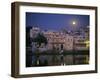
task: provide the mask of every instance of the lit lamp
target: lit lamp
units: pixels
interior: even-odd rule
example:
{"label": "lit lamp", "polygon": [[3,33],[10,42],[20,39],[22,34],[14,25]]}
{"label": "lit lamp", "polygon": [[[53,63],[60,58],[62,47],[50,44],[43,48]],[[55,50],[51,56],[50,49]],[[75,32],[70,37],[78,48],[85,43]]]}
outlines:
{"label": "lit lamp", "polygon": [[[87,48],[89,48],[90,44],[89,40],[87,40],[85,41],[86,47]],[[86,57],[86,61],[84,62],[89,63],[89,59],[87,55]]]}
{"label": "lit lamp", "polygon": [[86,48],[89,48],[89,44],[90,46],[88,39],[86,42],[85,40]]}

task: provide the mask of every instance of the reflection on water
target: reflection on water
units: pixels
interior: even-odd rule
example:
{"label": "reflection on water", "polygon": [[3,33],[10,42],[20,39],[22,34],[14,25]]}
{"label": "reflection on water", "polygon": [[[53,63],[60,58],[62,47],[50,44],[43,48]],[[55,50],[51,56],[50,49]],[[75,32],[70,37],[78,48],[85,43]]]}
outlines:
{"label": "reflection on water", "polygon": [[49,54],[41,54],[43,55],[39,54],[34,54],[26,55],[26,67],[30,67],[41,66],[57,66],[64,65],[62,66],[73,65],[78,65],[85,64],[89,64],[89,54],[85,54],[85,52],[83,56],[83,53],[81,53],[77,52],[77,55],[74,51],[72,54],[72,52],[69,54],[53,54],[55,53]]}

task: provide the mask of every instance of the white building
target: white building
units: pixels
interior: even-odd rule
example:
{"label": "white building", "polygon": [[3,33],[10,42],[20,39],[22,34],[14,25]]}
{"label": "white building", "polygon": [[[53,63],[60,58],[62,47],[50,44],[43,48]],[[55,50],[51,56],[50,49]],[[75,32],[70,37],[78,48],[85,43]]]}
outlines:
{"label": "white building", "polygon": [[36,36],[40,31],[40,28],[36,27],[32,27],[32,29],[30,31],[30,38],[32,38]]}
{"label": "white building", "polygon": [[68,34],[66,34],[62,32],[54,32],[48,31],[44,33],[44,34],[48,41],[48,49],[54,49],[59,50],[63,49],[64,50],[73,50],[73,36],[71,36]]}
{"label": "white building", "polygon": [[72,36],[68,34],[66,34],[65,39],[65,50],[73,50],[74,49],[73,45],[74,47],[74,40],[73,36]]}
{"label": "white building", "polygon": [[[33,38],[40,32],[40,30],[47,39],[48,44],[46,44],[48,45],[44,47],[48,50],[56,49],[57,50],[63,50],[61,49],[66,50],[87,50],[90,48],[88,47],[87,46],[86,41],[89,36],[87,34],[86,36],[80,35],[71,35],[67,33],[54,31],[42,31],[39,29],[41,28],[33,27],[30,31],[30,37]],[[43,46],[42,47],[43,49]]]}

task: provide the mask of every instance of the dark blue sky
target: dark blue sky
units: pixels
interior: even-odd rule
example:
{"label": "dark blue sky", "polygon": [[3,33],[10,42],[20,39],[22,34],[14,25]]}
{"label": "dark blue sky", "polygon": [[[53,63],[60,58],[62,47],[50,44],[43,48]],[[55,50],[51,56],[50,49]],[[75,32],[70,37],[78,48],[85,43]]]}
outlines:
{"label": "dark blue sky", "polygon": [[[27,12],[26,15],[26,25],[27,27],[32,26],[37,26],[41,28],[41,29],[48,30],[59,30],[63,28],[69,30],[74,30],[78,29],[82,27],[86,27],[89,26],[90,19],[88,18],[90,18],[89,15],[80,15],[66,14],[58,14],[44,13],[33,13]],[[75,24],[73,24],[74,21]]]}

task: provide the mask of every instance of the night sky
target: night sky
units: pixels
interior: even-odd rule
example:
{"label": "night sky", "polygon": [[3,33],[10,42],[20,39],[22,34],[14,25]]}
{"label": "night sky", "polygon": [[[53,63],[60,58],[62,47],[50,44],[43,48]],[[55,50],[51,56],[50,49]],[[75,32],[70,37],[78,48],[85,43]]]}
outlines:
{"label": "night sky", "polygon": [[89,17],[90,19],[89,15],[80,15],[66,14],[58,14],[44,13],[34,13],[26,12],[26,27],[28,27],[32,26],[37,27],[37,26],[41,28],[39,29],[48,30],[54,30],[58,31],[62,29],[72,30],[76,30],[82,28],[80,27],[85,27],[89,26],[89,21],[90,23],[89,19],[90,21]]}

